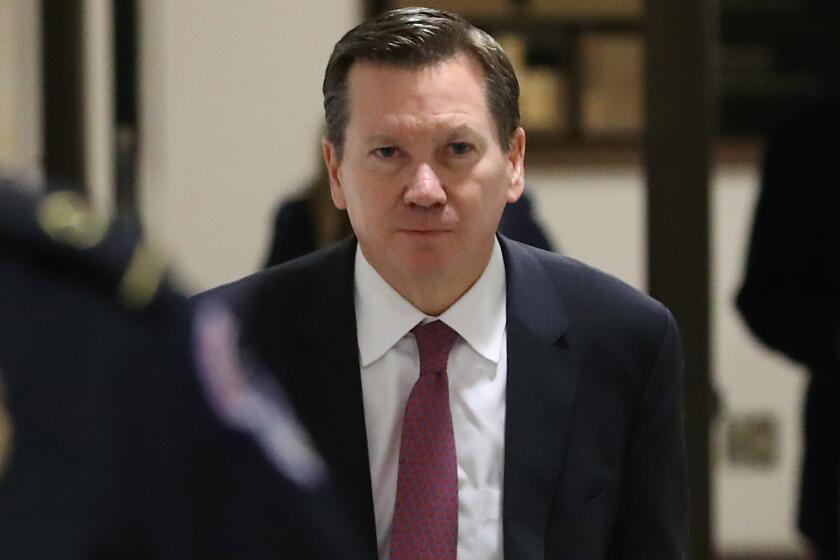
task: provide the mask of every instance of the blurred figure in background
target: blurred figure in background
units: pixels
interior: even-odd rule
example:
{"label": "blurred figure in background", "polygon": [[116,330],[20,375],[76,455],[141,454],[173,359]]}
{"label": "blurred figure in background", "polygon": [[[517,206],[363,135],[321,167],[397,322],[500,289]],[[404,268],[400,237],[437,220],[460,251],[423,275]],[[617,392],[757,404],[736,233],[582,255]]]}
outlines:
{"label": "blurred figure in background", "polygon": [[810,374],[804,412],[804,450],[800,496],[799,527],[812,543],[820,560],[838,560],[840,494],[838,490],[840,442],[840,255],[840,170],[837,166],[837,133],[840,128],[840,96],[835,96],[783,127],[769,139],[765,156],[760,197],[757,205],[744,281],[737,298],[737,306],[752,331],[762,342],[808,368]]}
{"label": "blurred figure in background", "polygon": [[270,267],[309,253],[343,239],[353,233],[346,213],[334,207],[330,194],[329,183],[325,168],[321,165],[317,176],[302,193],[285,200],[278,206],[274,216],[271,246],[264,267]]}
{"label": "blurred figure in background", "polygon": [[[353,232],[346,211],[336,209],[330,194],[329,180],[325,167],[321,166],[321,170],[316,178],[301,195],[282,202],[275,213],[271,245],[265,267],[273,266],[312,252],[348,237]],[[506,206],[498,231],[509,238],[539,248],[552,251],[554,247],[533,214],[530,200],[524,192],[518,201]]]}
{"label": "blurred figure in background", "polygon": [[94,216],[77,194],[58,191],[38,200],[14,184],[0,181],[0,558],[6,560],[198,558],[358,558],[357,553],[332,500],[325,469],[279,390],[265,383],[258,368],[239,359],[235,325],[222,308],[200,308],[194,325],[185,301],[167,285],[163,263],[141,241],[136,232]]}

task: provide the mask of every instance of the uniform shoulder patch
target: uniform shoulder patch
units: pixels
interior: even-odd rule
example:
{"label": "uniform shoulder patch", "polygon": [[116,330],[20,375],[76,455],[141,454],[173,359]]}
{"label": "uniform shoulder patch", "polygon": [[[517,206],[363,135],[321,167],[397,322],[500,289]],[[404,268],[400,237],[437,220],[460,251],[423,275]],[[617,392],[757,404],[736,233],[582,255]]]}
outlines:
{"label": "uniform shoulder patch", "polygon": [[56,191],[45,196],[36,203],[33,220],[50,241],[68,251],[74,251],[75,258],[86,263],[99,275],[105,278],[117,277],[116,294],[123,305],[132,310],[139,310],[151,303],[163,282],[167,268],[165,259],[155,248],[105,217],[97,215],[82,196],[73,191]]}
{"label": "uniform shoulder patch", "polygon": [[96,215],[80,195],[71,191],[58,191],[45,196],[40,202],[37,209],[37,221],[41,228],[55,241],[80,249],[86,249],[96,246],[106,235],[109,225],[109,221]]}

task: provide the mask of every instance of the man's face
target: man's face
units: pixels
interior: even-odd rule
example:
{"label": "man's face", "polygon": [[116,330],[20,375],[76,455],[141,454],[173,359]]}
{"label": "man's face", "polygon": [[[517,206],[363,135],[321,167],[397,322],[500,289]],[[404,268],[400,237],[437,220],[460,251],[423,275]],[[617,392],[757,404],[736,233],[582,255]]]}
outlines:
{"label": "man's face", "polygon": [[459,55],[427,68],[409,69],[357,62],[348,74],[349,112],[342,160],[338,159],[334,146],[325,141],[324,152],[330,173],[332,197],[337,207],[346,209],[365,257],[386,280],[407,276],[420,281],[470,278],[473,283],[487,265],[495,234],[505,203],[517,201],[524,186],[524,131],[518,130],[509,149],[500,146],[496,125],[487,107],[481,68],[467,55]]}

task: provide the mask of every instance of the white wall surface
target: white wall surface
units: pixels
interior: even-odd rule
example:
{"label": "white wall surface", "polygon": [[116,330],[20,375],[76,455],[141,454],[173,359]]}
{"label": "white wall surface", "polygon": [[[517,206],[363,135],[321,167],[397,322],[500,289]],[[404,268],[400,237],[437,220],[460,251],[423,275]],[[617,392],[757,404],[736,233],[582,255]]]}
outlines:
{"label": "white wall surface", "polygon": [[141,5],[141,92],[142,106],[141,205],[148,232],[171,252],[190,290],[203,289],[238,278],[259,268],[266,254],[271,212],[281,197],[300,188],[316,170],[322,110],[320,88],[326,62],[334,44],[358,19],[361,5],[357,1],[309,0],[305,2],[205,0],[142,0]]}
{"label": "white wall surface", "polygon": [[526,188],[552,241],[561,252],[619,277],[640,290],[646,289],[646,246],[644,178],[641,169],[629,166],[606,168],[570,168],[554,170],[540,169],[526,170]]}
{"label": "white wall surface", "polygon": [[41,176],[41,111],[39,62],[40,50],[40,3],[29,0],[0,0],[0,173],[36,182]]}
{"label": "white wall surface", "polygon": [[83,4],[83,34],[84,38],[82,70],[84,94],[83,98],[85,119],[84,127],[85,145],[85,185],[92,205],[101,215],[112,215],[114,211],[115,186],[114,169],[114,137],[113,116],[115,108],[113,74],[113,43],[112,8],[111,0],[85,0]]}

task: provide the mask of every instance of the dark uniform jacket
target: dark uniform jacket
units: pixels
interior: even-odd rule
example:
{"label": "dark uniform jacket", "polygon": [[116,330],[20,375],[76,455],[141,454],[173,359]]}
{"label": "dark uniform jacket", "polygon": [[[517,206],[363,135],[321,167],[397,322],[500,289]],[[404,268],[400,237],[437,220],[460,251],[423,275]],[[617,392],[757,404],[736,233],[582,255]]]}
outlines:
{"label": "dark uniform jacket", "polygon": [[352,540],[332,499],[326,477],[304,487],[285,475],[270,458],[282,457],[283,449],[271,456],[248,429],[223,423],[210,407],[193,358],[194,327],[186,303],[163,283],[163,267],[134,232],[95,218],[73,194],[54,193],[38,201],[12,185],[0,183],[0,498],[0,558],[7,560],[206,558],[356,558]]}

